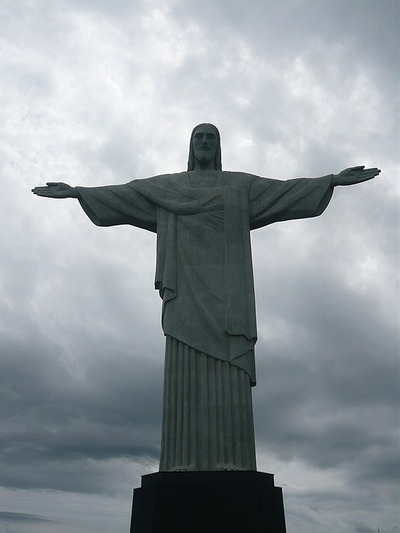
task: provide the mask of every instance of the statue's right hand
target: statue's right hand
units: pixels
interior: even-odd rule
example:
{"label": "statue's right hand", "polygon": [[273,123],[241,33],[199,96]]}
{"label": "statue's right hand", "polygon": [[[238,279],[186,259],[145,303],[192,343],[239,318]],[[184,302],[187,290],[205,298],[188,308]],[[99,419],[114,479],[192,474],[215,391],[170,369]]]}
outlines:
{"label": "statue's right hand", "polygon": [[78,194],[76,188],[62,182],[47,182],[45,186],[41,186],[33,188],[32,191],[36,195],[45,197],[54,198],[77,198]]}

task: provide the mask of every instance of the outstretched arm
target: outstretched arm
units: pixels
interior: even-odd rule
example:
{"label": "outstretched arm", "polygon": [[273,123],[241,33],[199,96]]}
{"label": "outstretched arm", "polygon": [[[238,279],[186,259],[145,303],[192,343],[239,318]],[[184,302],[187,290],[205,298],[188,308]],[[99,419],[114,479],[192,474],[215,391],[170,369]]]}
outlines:
{"label": "outstretched arm", "polygon": [[333,186],[340,186],[351,185],[363,182],[372,179],[380,173],[380,169],[376,168],[371,168],[367,169],[363,166],[356,166],[345,169],[338,174],[333,176],[332,183]]}
{"label": "outstretched arm", "polygon": [[33,188],[32,191],[36,195],[45,197],[61,199],[66,198],[78,198],[79,194],[76,187],[72,187],[66,183],[58,182],[47,182],[45,186],[41,186]]}
{"label": "outstretched arm", "polygon": [[44,197],[60,199],[69,198],[76,198],[87,215],[93,223],[99,226],[111,226],[123,224],[127,224],[139,227],[153,232],[157,232],[157,213],[156,206],[149,201],[141,194],[137,192],[134,181],[127,184],[96,187],[72,187],[66,183],[58,182],[48,182],[45,186],[33,187],[32,192],[36,195]]}

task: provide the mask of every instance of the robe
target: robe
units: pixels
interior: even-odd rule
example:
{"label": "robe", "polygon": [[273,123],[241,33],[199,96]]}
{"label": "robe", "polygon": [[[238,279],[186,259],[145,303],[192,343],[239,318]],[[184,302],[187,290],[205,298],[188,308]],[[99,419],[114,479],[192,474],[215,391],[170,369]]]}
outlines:
{"label": "robe", "polygon": [[166,340],[163,421],[160,470],[181,470],[256,469],[253,419],[250,387],[256,385],[254,347],[257,338],[250,230],[280,221],[318,216],[324,211],[332,196],[332,175],[311,179],[275,180],[238,172],[215,171],[215,185],[193,181],[193,174],[186,172],[132,181],[127,184],[92,188],[78,187],[80,204],[93,223],[100,226],[129,224],[157,233],[157,251],[155,285],[163,301],[162,325]]}

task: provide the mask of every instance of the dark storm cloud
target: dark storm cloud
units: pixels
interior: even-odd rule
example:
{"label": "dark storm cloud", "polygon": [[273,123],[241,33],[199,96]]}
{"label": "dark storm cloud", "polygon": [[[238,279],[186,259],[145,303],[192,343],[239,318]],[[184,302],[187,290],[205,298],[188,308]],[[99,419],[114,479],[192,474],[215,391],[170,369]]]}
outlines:
{"label": "dark storm cloud", "polygon": [[[104,369],[99,375],[86,376],[84,380],[60,371],[47,361],[44,366],[40,366],[40,358],[30,351],[30,358],[36,362],[34,370],[26,360],[27,369],[26,373],[21,372],[22,362],[18,360],[19,368],[6,374],[2,383],[2,427],[1,482],[4,487],[23,488],[49,488],[59,490],[90,492],[107,491],[105,480],[109,474],[100,463],[115,458],[139,460],[143,462],[158,460],[159,428],[161,401],[157,393],[161,388],[161,383],[153,383],[154,377],[148,375],[142,363],[140,373],[140,380],[129,379],[132,364],[129,360],[129,370],[122,375],[123,360],[116,358],[112,361],[102,360],[103,369],[112,368],[107,374]],[[96,361],[92,366],[100,368],[100,362]],[[148,390],[155,390],[149,397]]]}
{"label": "dark storm cloud", "polygon": [[[157,460],[159,444],[162,378],[161,353],[157,365],[138,344],[135,358],[135,345],[126,348],[126,338],[121,345],[90,342],[79,336],[84,355],[82,360],[80,353],[69,354],[25,318],[19,315],[19,324],[14,323],[14,331],[3,331],[1,335],[0,388],[2,425],[1,482],[4,487],[31,488],[41,487],[63,490],[95,492],[101,478],[108,475],[96,462],[117,458],[133,458],[144,461]],[[136,366],[131,364],[136,359]]]}
{"label": "dark storm cloud", "polygon": [[38,523],[42,522],[46,523],[47,522],[54,522],[44,517],[39,516],[30,514],[20,513],[4,512],[0,511],[0,521],[17,523],[32,522]]}

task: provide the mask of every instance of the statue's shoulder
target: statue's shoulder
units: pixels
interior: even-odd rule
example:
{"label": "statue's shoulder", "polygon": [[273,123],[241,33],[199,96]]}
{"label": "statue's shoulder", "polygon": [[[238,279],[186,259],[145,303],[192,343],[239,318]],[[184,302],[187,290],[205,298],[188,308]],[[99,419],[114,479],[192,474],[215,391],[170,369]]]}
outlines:
{"label": "statue's shoulder", "polygon": [[150,177],[146,178],[138,178],[131,181],[127,184],[136,187],[144,187],[153,185],[158,186],[167,186],[172,182],[176,182],[182,179],[182,177],[186,172],[180,172],[182,173],[168,174],[163,174]]}
{"label": "statue's shoulder", "polygon": [[[130,182],[134,188],[142,189],[157,187],[164,187],[181,189],[190,186],[189,174],[186,170],[178,173],[164,174],[142,179],[137,179]],[[259,177],[249,173],[236,171],[217,171],[219,175],[218,181],[221,186],[229,187],[230,186],[242,188],[249,188],[256,179],[259,179]]]}
{"label": "statue's shoulder", "polygon": [[255,176],[254,174],[238,171],[223,171],[224,173],[229,175],[235,178],[236,179],[248,180],[252,180]]}
{"label": "statue's shoulder", "polygon": [[167,181],[170,183],[180,183],[186,178],[187,178],[188,173],[185,171],[181,171],[183,172],[167,174],[159,176],[156,177],[160,179],[161,180]]}
{"label": "statue's shoulder", "polygon": [[225,181],[227,184],[231,183],[232,185],[246,187],[250,187],[254,180],[258,177],[250,173],[235,171],[224,171],[223,173],[225,176]]}

